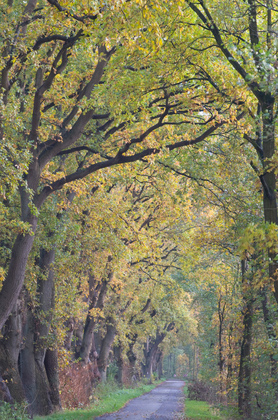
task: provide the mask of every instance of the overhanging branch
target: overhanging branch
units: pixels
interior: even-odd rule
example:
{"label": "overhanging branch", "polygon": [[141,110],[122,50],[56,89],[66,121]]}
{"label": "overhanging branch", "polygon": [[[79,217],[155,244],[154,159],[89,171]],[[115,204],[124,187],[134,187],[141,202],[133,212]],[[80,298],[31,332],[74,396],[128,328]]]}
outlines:
{"label": "overhanging branch", "polygon": [[[161,147],[155,148],[147,148],[141,152],[136,153],[128,156],[124,155],[125,151],[128,151],[132,143],[128,142],[126,147],[120,149],[118,153],[112,158],[108,160],[98,162],[88,166],[87,168],[81,169],[58,180],[49,185],[45,186],[40,194],[35,198],[36,205],[39,207],[51,193],[60,189],[66,184],[83,178],[99,170],[117,165],[120,165],[137,161],[144,159],[145,157],[158,154],[162,149]],[[226,123],[225,119],[207,129],[204,133],[194,139],[174,143],[166,146],[166,149],[171,150],[200,143],[216,131],[220,127]],[[140,136],[142,142],[147,136],[149,134],[157,128],[156,125],[150,128]],[[236,118],[239,120],[246,114],[243,112]]]}

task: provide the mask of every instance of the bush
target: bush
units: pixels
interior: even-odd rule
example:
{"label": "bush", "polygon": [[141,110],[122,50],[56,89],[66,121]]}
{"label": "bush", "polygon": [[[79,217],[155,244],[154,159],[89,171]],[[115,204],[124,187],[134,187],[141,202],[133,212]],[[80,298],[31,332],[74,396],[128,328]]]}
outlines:
{"label": "bush", "polygon": [[90,399],[94,385],[98,382],[98,378],[95,373],[94,366],[91,364],[84,365],[80,362],[76,362],[66,366],[63,370],[62,368],[59,375],[60,379],[60,385],[61,399],[62,407],[67,409],[80,408],[84,407],[90,404]]}
{"label": "bush", "polygon": [[201,401],[205,401],[209,403],[214,403],[218,402],[217,393],[216,389],[212,386],[202,381],[195,380],[188,384],[188,398],[191,400]]}
{"label": "bush", "polygon": [[0,419],[11,420],[25,420],[30,419],[29,415],[28,414],[26,406],[15,404],[11,405],[11,404],[5,402],[1,402],[0,407]]}

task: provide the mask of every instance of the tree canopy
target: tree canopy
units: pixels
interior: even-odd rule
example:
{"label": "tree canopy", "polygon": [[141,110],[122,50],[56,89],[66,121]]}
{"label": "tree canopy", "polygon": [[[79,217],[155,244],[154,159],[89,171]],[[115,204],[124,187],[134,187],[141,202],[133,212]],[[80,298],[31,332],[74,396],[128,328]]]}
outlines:
{"label": "tree canopy", "polygon": [[[79,363],[92,369],[94,378],[106,379],[109,362],[117,364],[117,378],[121,383],[140,373],[149,377],[163,369],[163,359],[176,345],[179,363],[178,371],[192,374],[193,378],[216,383],[221,404],[237,403],[240,415],[247,417],[277,414],[277,406],[270,400],[277,397],[277,333],[276,316],[278,296],[276,177],[277,173],[276,131],[277,105],[277,6],[275,1],[157,0],[69,1],[43,0],[22,2],[9,0],[0,2],[1,53],[0,156],[0,261],[0,323],[2,333],[0,343],[0,372],[7,400],[29,401],[31,413],[45,414],[61,407],[58,376],[67,378],[67,366]],[[262,401],[262,392],[267,392],[269,399]],[[28,375],[26,365],[31,366],[32,375]],[[266,386],[260,390],[261,380]]]}

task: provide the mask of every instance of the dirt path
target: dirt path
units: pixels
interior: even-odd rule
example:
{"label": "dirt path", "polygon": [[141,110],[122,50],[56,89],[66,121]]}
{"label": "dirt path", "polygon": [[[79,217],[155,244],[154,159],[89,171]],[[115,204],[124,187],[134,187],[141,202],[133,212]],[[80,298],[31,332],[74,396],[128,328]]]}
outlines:
{"label": "dirt path", "polygon": [[95,420],[170,420],[180,419],[183,412],[183,407],[184,395],[183,390],[184,382],[176,380],[167,380],[148,393],[141,396],[130,401],[125,407],[114,413],[105,415],[95,418]]}

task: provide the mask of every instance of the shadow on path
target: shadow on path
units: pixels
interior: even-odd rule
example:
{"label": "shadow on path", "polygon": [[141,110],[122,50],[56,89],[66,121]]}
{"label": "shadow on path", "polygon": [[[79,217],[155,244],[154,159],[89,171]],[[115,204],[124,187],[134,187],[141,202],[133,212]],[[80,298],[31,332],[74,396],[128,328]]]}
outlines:
{"label": "shadow on path", "polygon": [[184,403],[184,394],[183,392],[184,382],[177,380],[167,380],[148,393],[132,400],[125,405],[126,406],[114,413],[108,414],[95,418],[95,420],[170,420],[175,420],[180,418],[183,413]]}

